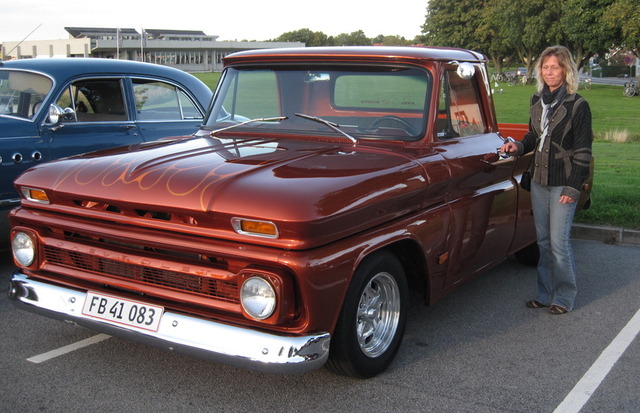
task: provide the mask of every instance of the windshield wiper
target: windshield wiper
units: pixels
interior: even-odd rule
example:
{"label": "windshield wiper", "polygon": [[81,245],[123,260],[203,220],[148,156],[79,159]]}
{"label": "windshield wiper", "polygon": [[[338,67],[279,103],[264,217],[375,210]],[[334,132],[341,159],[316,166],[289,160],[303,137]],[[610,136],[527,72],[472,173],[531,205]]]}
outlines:
{"label": "windshield wiper", "polygon": [[309,120],[326,125],[331,129],[343,135],[349,139],[353,144],[357,144],[357,140],[352,136],[340,129],[340,125],[318,117],[299,113],[295,113],[295,117],[296,116]]}
{"label": "windshield wiper", "polygon": [[289,118],[285,116],[283,117],[260,118],[252,119],[239,123],[223,128],[215,130],[210,132],[210,136],[216,136],[220,132],[235,128],[241,126],[256,122],[264,122],[281,121]]}

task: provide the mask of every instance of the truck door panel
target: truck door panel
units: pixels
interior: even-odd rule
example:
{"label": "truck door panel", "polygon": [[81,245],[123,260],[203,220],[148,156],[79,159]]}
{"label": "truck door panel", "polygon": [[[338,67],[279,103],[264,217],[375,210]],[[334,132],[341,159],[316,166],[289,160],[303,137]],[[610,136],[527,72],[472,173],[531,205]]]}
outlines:
{"label": "truck door panel", "polygon": [[517,199],[512,177],[514,163],[513,159],[500,159],[496,149],[504,142],[497,133],[488,133],[488,123],[483,112],[476,78],[462,79],[453,71],[447,71],[442,79],[440,105],[436,140],[443,155],[447,160],[450,170],[449,203],[451,214],[449,245],[449,261],[444,288],[450,287],[480,272],[505,257],[514,234]]}

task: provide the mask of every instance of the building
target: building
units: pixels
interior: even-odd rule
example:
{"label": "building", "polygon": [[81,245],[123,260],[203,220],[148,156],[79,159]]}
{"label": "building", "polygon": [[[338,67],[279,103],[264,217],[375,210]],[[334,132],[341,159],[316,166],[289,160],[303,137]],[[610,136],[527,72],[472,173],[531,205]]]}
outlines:
{"label": "building", "polygon": [[69,34],[69,39],[10,42],[3,42],[2,47],[2,55],[5,60],[28,58],[80,57],[115,58],[142,61],[175,67],[190,72],[221,71],[223,57],[234,52],[246,50],[291,47],[304,47],[305,43],[293,42],[219,41],[217,36],[208,35],[201,31],[143,29],[141,33],[132,28],[104,28],[64,27]]}

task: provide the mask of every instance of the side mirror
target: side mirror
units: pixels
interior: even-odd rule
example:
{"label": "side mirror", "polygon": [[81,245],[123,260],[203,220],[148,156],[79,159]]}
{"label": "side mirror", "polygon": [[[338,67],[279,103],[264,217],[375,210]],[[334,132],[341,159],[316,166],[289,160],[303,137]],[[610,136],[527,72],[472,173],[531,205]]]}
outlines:
{"label": "side mirror", "polygon": [[463,63],[459,63],[456,72],[460,78],[465,79],[471,79],[475,74],[475,67],[473,64],[466,62],[461,62]]}
{"label": "side mirror", "polygon": [[75,111],[70,108],[63,109],[59,106],[55,104],[51,104],[49,107],[49,113],[47,118],[45,124],[49,126],[56,126],[60,124],[63,119],[73,119],[75,116]]}
{"label": "side mirror", "polygon": [[456,72],[459,77],[466,80],[471,79],[475,74],[476,69],[474,65],[468,62],[451,61],[448,63],[457,66]]}

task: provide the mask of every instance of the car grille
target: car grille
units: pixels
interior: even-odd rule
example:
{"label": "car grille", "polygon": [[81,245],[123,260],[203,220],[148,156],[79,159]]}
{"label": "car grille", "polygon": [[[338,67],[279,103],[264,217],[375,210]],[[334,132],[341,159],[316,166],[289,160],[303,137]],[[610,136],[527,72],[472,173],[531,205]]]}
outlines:
{"label": "car grille", "polygon": [[236,283],[202,276],[146,266],[126,263],[106,258],[75,251],[71,251],[48,245],[44,247],[44,254],[47,261],[53,264],[66,267],[136,282],[142,284],[151,285],[179,291],[200,294],[204,296],[233,303],[239,303],[238,287]]}

